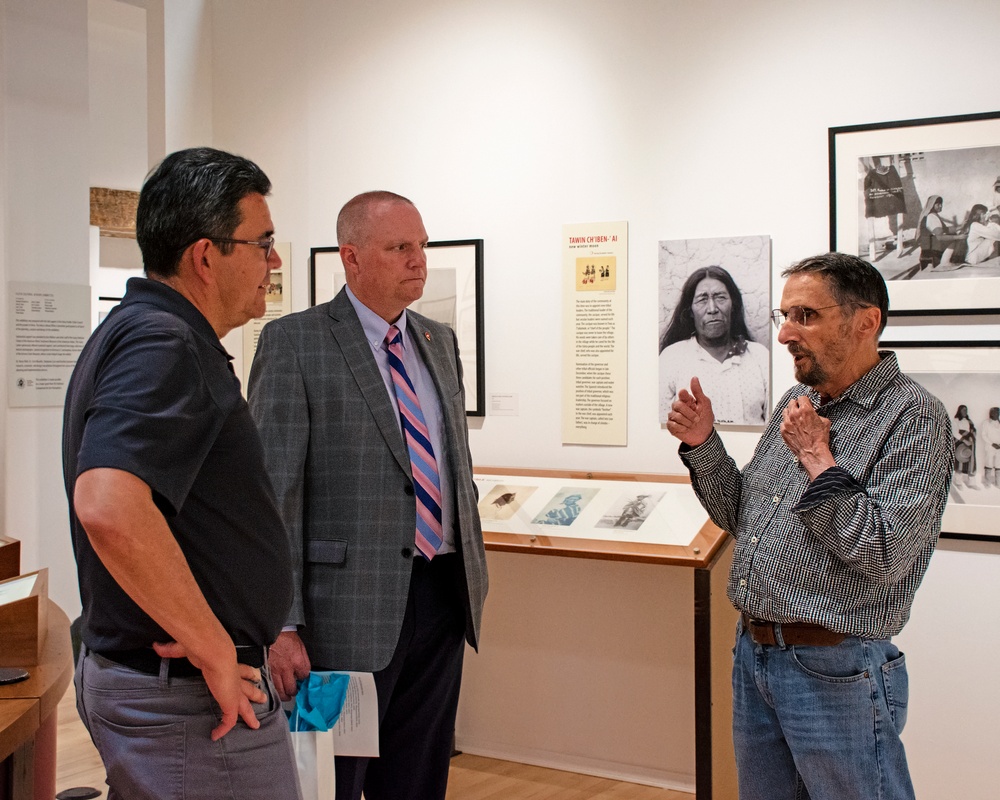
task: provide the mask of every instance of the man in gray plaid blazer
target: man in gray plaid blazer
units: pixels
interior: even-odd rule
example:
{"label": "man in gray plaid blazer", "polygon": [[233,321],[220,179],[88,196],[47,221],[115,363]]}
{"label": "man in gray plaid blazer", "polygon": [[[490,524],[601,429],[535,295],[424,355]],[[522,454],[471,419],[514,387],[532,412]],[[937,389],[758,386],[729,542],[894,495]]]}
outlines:
{"label": "man in gray plaid blazer", "polygon": [[[250,408],[261,432],[268,468],[291,540],[296,588],[289,624],[271,650],[271,669],[283,698],[295,693],[295,682],[312,668],[374,672],[379,701],[380,758],[336,758],[337,800],[399,798],[431,800],[445,796],[465,642],[477,648],[488,578],[468,441],[461,363],[453,330],[406,309],[421,297],[426,276],[426,233],[419,212],[409,200],[387,192],[368,192],[349,201],[338,216],[337,233],[348,285],[329,303],[274,320],[263,329],[249,381]],[[415,546],[421,480],[415,480],[401,418],[387,339],[399,333],[403,369],[413,386],[440,480],[440,544],[429,560]]]}

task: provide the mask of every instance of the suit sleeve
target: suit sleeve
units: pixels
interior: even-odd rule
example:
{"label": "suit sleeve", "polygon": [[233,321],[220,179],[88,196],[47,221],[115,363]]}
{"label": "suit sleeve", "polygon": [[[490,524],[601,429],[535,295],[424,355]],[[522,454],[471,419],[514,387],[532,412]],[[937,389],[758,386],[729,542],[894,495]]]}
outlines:
{"label": "suit sleeve", "polygon": [[301,367],[295,350],[285,330],[272,323],[262,329],[248,382],[248,398],[251,414],[260,432],[264,450],[266,467],[276,495],[277,506],[290,538],[294,585],[293,600],[287,624],[299,626],[305,623],[302,593],[303,569],[305,463],[309,438],[309,414]]}

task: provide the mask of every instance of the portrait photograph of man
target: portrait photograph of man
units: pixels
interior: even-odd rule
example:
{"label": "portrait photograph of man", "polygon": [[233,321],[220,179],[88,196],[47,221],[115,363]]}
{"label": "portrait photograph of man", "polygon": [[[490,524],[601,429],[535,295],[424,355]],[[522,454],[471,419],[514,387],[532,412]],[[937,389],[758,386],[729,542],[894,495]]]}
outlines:
{"label": "portrait photograph of man", "polygon": [[770,237],[760,236],[659,242],[659,421],[664,424],[679,390],[687,387],[695,374],[714,390],[716,423],[738,426],[763,426],[769,415],[770,358],[769,301]]}

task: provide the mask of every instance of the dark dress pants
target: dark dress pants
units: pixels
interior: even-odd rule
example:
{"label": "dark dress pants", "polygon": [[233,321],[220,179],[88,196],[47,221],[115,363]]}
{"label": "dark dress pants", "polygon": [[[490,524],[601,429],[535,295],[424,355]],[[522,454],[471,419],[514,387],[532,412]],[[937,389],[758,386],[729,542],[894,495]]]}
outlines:
{"label": "dark dress pants", "polygon": [[452,750],[465,644],[465,604],[460,588],[462,565],[458,554],[442,554],[428,562],[420,556],[415,557],[406,611],[395,653],[386,668],[374,674],[378,698],[380,729],[379,758],[336,757],[336,800],[360,800],[363,789],[365,800],[444,800]]}

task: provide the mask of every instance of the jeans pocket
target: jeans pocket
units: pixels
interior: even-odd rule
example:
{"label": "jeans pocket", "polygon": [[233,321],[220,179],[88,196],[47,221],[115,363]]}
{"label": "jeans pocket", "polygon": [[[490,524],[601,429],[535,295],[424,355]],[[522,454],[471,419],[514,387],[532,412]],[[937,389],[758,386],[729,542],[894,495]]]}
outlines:
{"label": "jeans pocket", "polygon": [[898,657],[883,664],[881,669],[887,705],[897,733],[901,733],[905,725],[908,711],[908,695],[909,691],[908,678],[904,654],[900,653]]}
{"label": "jeans pocket", "polygon": [[95,713],[90,713],[88,727],[107,770],[108,783],[118,795],[133,800],[184,800],[185,730],[183,721],[157,725],[123,725],[112,722]]}
{"label": "jeans pocket", "polygon": [[[265,698],[263,702],[250,701],[251,709],[256,719],[262,724],[268,718],[278,713],[284,714],[280,699],[267,671],[266,666],[262,670],[262,676],[260,681],[253,684],[265,694]],[[203,682],[202,687],[207,697],[209,708],[217,724],[222,718],[222,708]],[[236,725],[246,725],[242,716],[238,716]]]}
{"label": "jeans pocket", "polygon": [[827,683],[838,684],[854,683],[868,678],[864,655],[860,648],[841,645],[836,647],[814,646],[795,646],[790,648],[793,662],[800,671],[810,677]]}

